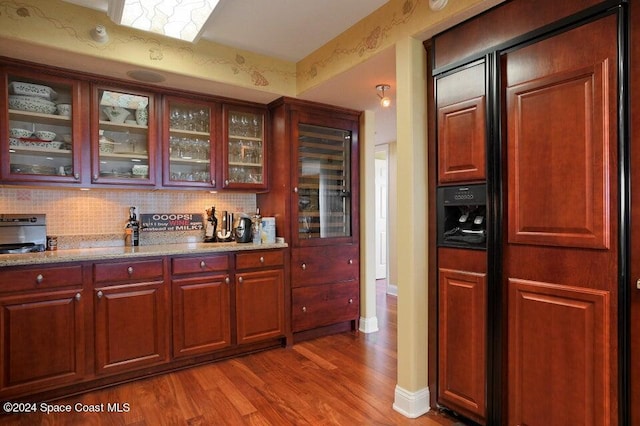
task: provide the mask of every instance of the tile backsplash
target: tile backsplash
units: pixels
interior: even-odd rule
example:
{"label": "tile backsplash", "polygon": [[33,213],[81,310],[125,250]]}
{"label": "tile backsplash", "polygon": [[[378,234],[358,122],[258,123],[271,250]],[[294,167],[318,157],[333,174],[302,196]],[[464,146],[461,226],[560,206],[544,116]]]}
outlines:
{"label": "tile backsplash", "polygon": [[[136,206],[139,214],[152,213],[199,213],[206,217],[205,209],[215,205],[217,211],[243,212],[252,213],[256,208],[256,194],[232,193],[211,193],[204,191],[134,190],[94,189],[83,191],[76,189],[64,189],[0,187],[0,214],[21,213],[46,213],[47,235],[57,235],[59,248],[79,248],[123,245],[124,226],[128,218],[130,206]],[[141,232],[141,244],[155,244],[172,242],[202,241],[203,231],[174,232]]]}

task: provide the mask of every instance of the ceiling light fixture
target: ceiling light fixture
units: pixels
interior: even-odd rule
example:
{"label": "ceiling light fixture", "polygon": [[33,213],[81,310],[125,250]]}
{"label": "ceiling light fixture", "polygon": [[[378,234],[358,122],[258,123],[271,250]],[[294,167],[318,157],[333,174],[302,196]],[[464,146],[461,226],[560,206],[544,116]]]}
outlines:
{"label": "ceiling light fixture", "polygon": [[109,0],[108,15],[115,23],[142,30],[156,33],[194,43],[201,35],[202,29],[220,0]]}
{"label": "ceiling light fixture", "polygon": [[377,95],[380,99],[380,105],[385,108],[389,107],[391,104],[391,99],[387,96],[385,95],[385,91],[390,89],[390,85],[386,84],[380,84],[376,85],[376,90],[382,93]]}

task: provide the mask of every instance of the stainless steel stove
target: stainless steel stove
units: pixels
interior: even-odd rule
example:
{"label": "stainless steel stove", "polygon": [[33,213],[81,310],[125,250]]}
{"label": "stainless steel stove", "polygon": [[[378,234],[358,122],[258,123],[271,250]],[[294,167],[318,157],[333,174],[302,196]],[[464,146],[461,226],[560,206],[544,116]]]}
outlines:
{"label": "stainless steel stove", "polygon": [[0,214],[0,254],[10,254],[36,252],[44,251],[46,246],[46,222],[44,214]]}

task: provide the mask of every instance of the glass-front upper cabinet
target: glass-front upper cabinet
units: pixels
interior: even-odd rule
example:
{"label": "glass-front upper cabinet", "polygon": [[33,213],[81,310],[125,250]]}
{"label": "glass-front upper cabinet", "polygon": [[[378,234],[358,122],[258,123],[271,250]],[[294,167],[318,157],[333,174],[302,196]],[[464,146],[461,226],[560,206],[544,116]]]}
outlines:
{"label": "glass-front upper cabinet", "polygon": [[215,156],[214,121],[216,105],[210,103],[175,97],[167,96],[164,101],[165,117],[163,121],[163,186],[196,186],[215,187],[216,183],[214,162]]}
{"label": "glass-front upper cabinet", "polygon": [[79,183],[81,179],[80,150],[82,131],[78,118],[81,112],[80,82],[73,80],[22,70],[7,69],[3,74],[2,97],[7,107],[2,109],[8,115],[0,121],[2,156],[0,168],[2,179],[16,181],[39,181],[69,183]]}
{"label": "glass-front upper cabinet", "polygon": [[223,171],[224,188],[267,189],[267,183],[266,178],[267,174],[266,165],[265,110],[226,105],[223,111],[223,130],[225,137],[225,142],[223,146],[223,156],[224,160]]}
{"label": "glass-front upper cabinet", "polygon": [[352,181],[352,157],[356,156],[354,149],[353,138],[357,133],[357,129],[348,121],[337,120],[334,127],[299,122],[295,130],[297,142],[295,160],[297,176],[294,188],[294,214],[298,230],[294,237],[300,245],[315,244],[320,241],[350,240],[353,235],[353,221],[358,219],[352,216],[352,191],[357,191],[356,183]]}
{"label": "glass-front upper cabinet", "polygon": [[154,98],[153,94],[116,88],[94,87],[92,102],[91,120],[92,128],[92,182],[97,183],[150,185],[155,183],[155,169],[154,165],[156,141]]}

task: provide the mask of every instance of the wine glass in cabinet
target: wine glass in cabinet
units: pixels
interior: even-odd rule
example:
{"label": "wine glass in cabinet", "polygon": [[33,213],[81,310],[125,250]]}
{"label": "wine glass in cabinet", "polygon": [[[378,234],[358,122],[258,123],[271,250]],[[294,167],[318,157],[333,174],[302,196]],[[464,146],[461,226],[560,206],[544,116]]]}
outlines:
{"label": "wine glass in cabinet", "polygon": [[263,109],[238,106],[225,105],[223,109],[223,132],[225,139],[223,146],[223,184],[225,188],[250,189],[267,189],[265,121],[266,113]]}
{"label": "wine glass in cabinet", "polygon": [[216,182],[214,162],[215,155],[215,119],[216,104],[171,96],[167,96],[164,100],[164,106],[165,116],[163,122],[163,186],[216,187]]}
{"label": "wine glass in cabinet", "polygon": [[2,179],[9,181],[75,183],[80,183],[81,179],[80,149],[82,133],[79,117],[81,113],[80,81],[42,74],[36,71],[8,68],[3,71],[2,98],[5,102],[8,120],[0,120],[0,140],[3,154],[0,167]]}
{"label": "wine glass in cabinet", "polygon": [[91,112],[92,136],[92,183],[147,185],[155,185],[155,156],[156,136],[154,94],[125,89],[95,86],[92,95],[92,108]]}

